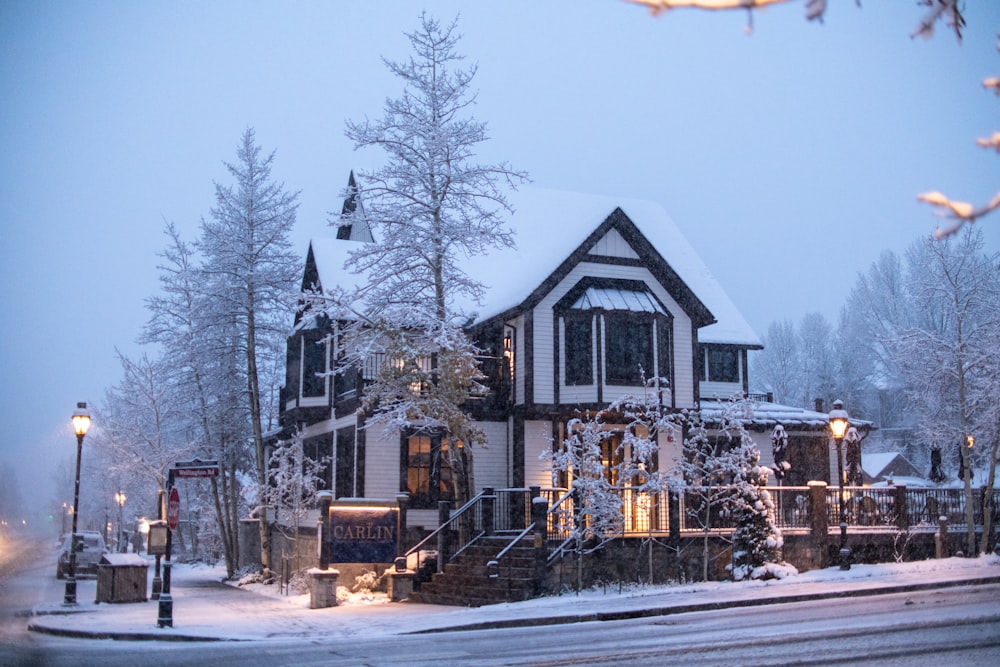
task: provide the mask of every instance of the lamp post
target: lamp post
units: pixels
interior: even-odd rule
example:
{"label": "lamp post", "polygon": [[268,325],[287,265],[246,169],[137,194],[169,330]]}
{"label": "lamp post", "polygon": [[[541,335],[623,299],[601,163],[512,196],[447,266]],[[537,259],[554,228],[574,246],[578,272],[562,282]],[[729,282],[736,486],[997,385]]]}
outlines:
{"label": "lamp post", "polygon": [[64,606],[73,606],[77,605],[76,594],[77,589],[76,582],[76,537],[78,522],[80,475],[82,448],[83,441],[91,422],[86,402],[78,402],[77,407],[72,416],[72,421],[77,440],[77,451],[72,524],[72,534],[70,542],[69,568],[65,585]]}
{"label": "lamp post", "polygon": [[829,414],[829,426],[835,443],[837,455],[837,470],[839,486],[839,496],[838,500],[840,531],[840,546],[839,553],[841,570],[849,570],[851,550],[847,545],[847,525],[844,484],[843,447],[843,441],[849,425],[849,414],[844,410],[842,401],[838,400],[833,403],[833,409]]}
{"label": "lamp post", "polygon": [[119,509],[118,514],[118,553],[124,553],[127,551],[124,537],[123,524],[123,507],[126,501],[126,494],[122,491],[116,492],[114,497]]}

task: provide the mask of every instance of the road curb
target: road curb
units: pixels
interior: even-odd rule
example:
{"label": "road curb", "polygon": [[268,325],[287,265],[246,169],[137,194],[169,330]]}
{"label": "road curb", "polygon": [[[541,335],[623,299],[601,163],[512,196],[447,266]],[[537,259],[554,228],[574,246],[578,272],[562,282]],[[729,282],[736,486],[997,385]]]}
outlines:
{"label": "road curb", "polygon": [[97,630],[78,630],[62,628],[54,628],[29,622],[27,627],[28,631],[55,636],[74,638],[131,641],[162,641],[185,642],[204,642],[241,641],[237,640],[217,637],[171,634],[105,631]]}
{"label": "road curb", "polygon": [[[977,585],[1000,584],[1000,575],[958,580],[877,586],[868,588],[846,588],[840,591],[763,596],[758,598],[692,603],[627,610],[544,617],[510,619],[411,631],[400,634],[411,635],[556,625],[601,621],[614,621],[665,616],[703,611],[715,611],[728,608],[742,608],[850,597],[864,597]],[[170,631],[152,632],[138,632],[99,630],[84,630],[53,627],[33,622],[28,624],[27,631],[70,638],[133,641],[206,642],[247,642],[255,639],[178,634]]]}
{"label": "road curb", "polygon": [[732,608],[741,608],[848,597],[863,597],[911,592],[944,588],[990,584],[1000,584],[1000,575],[971,579],[913,584],[900,584],[823,593],[808,593],[772,596],[752,599],[697,603],[612,612],[598,612],[575,615],[503,620],[448,627],[426,629],[403,634],[425,634],[510,628],[515,627],[558,625],[585,622],[626,620]]}

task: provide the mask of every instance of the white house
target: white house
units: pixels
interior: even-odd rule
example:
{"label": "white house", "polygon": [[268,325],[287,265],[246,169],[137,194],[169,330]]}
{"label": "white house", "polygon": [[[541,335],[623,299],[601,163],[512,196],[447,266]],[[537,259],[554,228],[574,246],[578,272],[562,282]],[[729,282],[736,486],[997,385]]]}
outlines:
{"label": "white house", "polygon": [[[488,444],[474,452],[476,489],[559,485],[542,454],[563,438],[567,421],[583,410],[600,410],[622,395],[642,393],[642,375],[666,378],[660,400],[673,410],[701,408],[709,417],[722,399],[748,392],[747,353],[762,343],[662,207],[658,203],[525,188],[510,196],[515,212],[510,219],[517,247],[470,259],[467,272],[487,287],[482,305],[465,304],[474,315],[467,329],[484,353],[483,367],[492,391],[487,399],[471,402],[467,408],[488,435]],[[450,473],[439,449],[447,446],[447,438],[384,431],[381,427],[366,428],[357,414],[358,398],[371,369],[330,376],[335,363],[329,344],[319,344],[334,328],[327,319],[300,317],[288,342],[286,384],[282,392],[282,426],[301,430],[308,455],[331,457],[327,481],[337,497],[394,498],[400,491],[410,494],[410,524],[434,524],[437,500],[448,499]],[[771,463],[770,429],[780,422],[788,434],[789,483],[803,484],[809,479],[830,479],[826,414],[784,407],[761,400],[752,402],[749,422],[766,463]],[[373,240],[368,229],[341,228],[337,238],[313,239],[306,258],[302,288],[328,288],[357,280],[343,268],[351,247]],[[679,454],[679,445],[661,438],[661,462]]]}

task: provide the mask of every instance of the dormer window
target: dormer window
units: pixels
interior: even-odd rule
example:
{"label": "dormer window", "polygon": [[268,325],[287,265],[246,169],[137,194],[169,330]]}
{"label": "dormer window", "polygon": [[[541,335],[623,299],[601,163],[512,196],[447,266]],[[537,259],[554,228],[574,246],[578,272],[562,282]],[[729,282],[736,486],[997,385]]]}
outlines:
{"label": "dormer window", "polygon": [[563,383],[568,386],[595,385],[599,375],[604,385],[625,386],[640,386],[645,378],[670,377],[670,342],[671,318],[663,306],[641,281],[633,281],[589,278],[582,281],[556,306],[561,315],[564,367]]}

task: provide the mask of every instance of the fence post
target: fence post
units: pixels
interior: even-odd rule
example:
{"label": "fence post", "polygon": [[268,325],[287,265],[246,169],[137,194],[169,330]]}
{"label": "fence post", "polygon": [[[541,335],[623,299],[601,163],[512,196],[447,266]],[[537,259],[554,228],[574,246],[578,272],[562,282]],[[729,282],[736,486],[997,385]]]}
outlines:
{"label": "fence post", "polygon": [[809,495],[808,509],[812,546],[820,555],[819,561],[824,567],[829,565],[829,555],[828,546],[829,542],[828,529],[827,496],[827,483],[823,481],[808,481]]}
{"label": "fence post", "polygon": [[484,487],[482,493],[482,530],[487,536],[495,534],[495,489],[491,487]]}
{"label": "fence post", "polygon": [[894,497],[893,502],[896,514],[896,527],[900,532],[904,532],[908,531],[910,526],[909,517],[909,510],[907,502],[907,489],[905,485],[894,487]]}
{"label": "fence post", "polygon": [[680,493],[671,489],[668,495],[668,525],[669,535],[672,545],[677,546],[680,542],[681,520]]}
{"label": "fence post", "polygon": [[541,493],[539,487],[534,486],[530,488],[531,500],[531,517],[533,524],[533,529],[535,564],[534,589],[535,594],[542,592],[547,573],[547,565],[548,553],[547,546],[548,540],[547,525],[549,502]]}
{"label": "fence post", "polygon": [[937,534],[935,534],[935,558],[940,559],[947,557],[947,531],[948,517],[942,514],[938,518],[939,530]]}
{"label": "fence post", "polygon": [[[445,562],[449,559],[449,555],[448,551],[449,547],[448,530],[439,530],[437,540],[437,549],[438,553],[437,560],[437,573],[443,572]],[[444,526],[450,519],[450,501],[438,501],[438,508],[439,513],[438,522],[439,527]]]}

